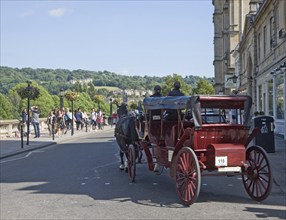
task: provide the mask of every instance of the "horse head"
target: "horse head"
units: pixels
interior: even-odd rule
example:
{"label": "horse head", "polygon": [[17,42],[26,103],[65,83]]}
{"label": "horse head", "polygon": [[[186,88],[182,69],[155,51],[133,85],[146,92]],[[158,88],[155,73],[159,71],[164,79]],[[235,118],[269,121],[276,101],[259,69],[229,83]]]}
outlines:
{"label": "horse head", "polygon": [[117,113],[120,119],[121,118],[127,116],[128,113],[127,106],[125,103],[122,103],[119,107],[118,105]]}

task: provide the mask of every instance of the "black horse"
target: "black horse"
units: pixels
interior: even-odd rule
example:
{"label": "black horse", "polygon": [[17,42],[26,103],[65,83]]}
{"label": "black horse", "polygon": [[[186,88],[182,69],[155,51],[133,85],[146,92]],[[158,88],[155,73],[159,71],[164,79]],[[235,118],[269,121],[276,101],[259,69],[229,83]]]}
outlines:
{"label": "black horse", "polygon": [[120,118],[117,123],[115,129],[115,135],[118,146],[119,144],[120,152],[120,156],[121,162],[120,169],[122,169],[126,168],[126,164],[124,168],[124,153],[128,161],[128,149],[130,144],[137,145],[138,141],[139,143],[139,138],[135,127],[135,123],[136,117],[132,115],[128,115]]}

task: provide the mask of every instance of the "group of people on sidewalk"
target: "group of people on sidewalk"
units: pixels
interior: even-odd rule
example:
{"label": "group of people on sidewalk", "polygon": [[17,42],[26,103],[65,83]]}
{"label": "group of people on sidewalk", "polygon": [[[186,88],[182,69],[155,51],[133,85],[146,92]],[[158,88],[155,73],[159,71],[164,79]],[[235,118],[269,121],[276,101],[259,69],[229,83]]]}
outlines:
{"label": "group of people on sidewalk", "polygon": [[75,124],[76,131],[77,130],[83,130],[84,127],[90,131],[95,130],[103,129],[103,128],[105,124],[105,114],[104,114],[99,110],[98,112],[94,107],[91,111],[89,115],[86,111],[83,111],[79,108],[74,111],[74,113],[70,112],[70,111],[67,107],[66,111],[63,107],[62,109],[56,109],[52,110],[47,118],[47,122],[48,128],[50,132],[50,136],[52,135],[53,127],[54,126],[55,131],[54,129],[55,134],[59,137],[63,136],[62,135],[67,133],[67,131],[72,129],[74,124]]}
{"label": "group of people on sidewalk", "polygon": [[[26,125],[31,122],[32,126],[33,125],[35,136],[34,138],[39,138],[40,136],[40,113],[38,107],[39,106],[32,106],[28,117],[28,114],[26,109],[25,109],[22,111],[21,116],[22,121],[21,122],[24,127],[26,127]],[[27,131],[27,133],[30,133],[30,131]],[[30,118],[30,122],[29,123],[29,118]]]}
{"label": "group of people on sidewalk", "polygon": [[[89,114],[85,111],[81,111],[81,108],[76,109],[73,114],[69,109],[59,108],[52,109],[47,117],[46,123],[48,127],[49,132],[49,136],[52,136],[54,133],[57,137],[61,137],[64,133],[65,135],[69,129],[70,131],[75,123],[76,130],[81,130],[85,127],[90,131],[94,130],[103,129],[106,122],[105,114],[93,108]],[[26,109],[23,110],[21,114],[21,119],[22,119],[20,123],[25,134],[31,134],[30,129],[28,131],[28,124],[31,124],[33,126],[35,135],[34,138],[39,138],[41,129],[40,128],[40,111],[38,106],[33,106],[29,111],[29,116]]]}

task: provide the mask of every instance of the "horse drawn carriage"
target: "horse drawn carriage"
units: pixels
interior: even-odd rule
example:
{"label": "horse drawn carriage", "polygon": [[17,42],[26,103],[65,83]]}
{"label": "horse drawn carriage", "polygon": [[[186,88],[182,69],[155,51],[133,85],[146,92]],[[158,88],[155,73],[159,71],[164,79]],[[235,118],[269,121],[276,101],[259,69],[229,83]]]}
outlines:
{"label": "horse drawn carriage", "polygon": [[[131,130],[133,130],[133,138],[129,138],[126,145],[126,149],[128,161],[128,173],[131,181],[135,181],[136,171],[136,160],[142,148],[145,153],[148,165],[150,171],[153,171],[155,165],[170,169],[170,176],[175,180],[177,192],[182,203],[186,205],[190,205],[195,202],[199,195],[202,175],[212,173],[216,175],[242,175],[242,180],[246,191],[251,198],[257,201],[261,201],[267,198],[270,193],[272,185],[272,174],[266,152],[260,146],[252,145],[252,140],[259,131],[257,127],[250,131],[251,118],[250,114],[252,101],[250,96],[209,96],[197,95],[199,96],[157,97],[151,97],[145,98],[143,102],[144,108],[144,126],[139,125],[141,120],[135,120]],[[138,133],[134,133],[134,128]],[[140,129],[144,128],[144,132]]]}

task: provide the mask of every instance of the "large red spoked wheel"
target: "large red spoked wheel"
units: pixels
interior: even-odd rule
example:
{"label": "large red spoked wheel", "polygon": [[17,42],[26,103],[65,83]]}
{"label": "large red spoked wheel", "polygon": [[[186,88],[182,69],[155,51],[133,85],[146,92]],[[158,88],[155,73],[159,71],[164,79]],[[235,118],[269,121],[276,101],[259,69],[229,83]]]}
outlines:
{"label": "large red spoked wheel", "polygon": [[176,185],[178,194],[180,199],[184,205],[190,205],[194,203],[198,197],[200,191],[201,181],[201,176],[199,164],[196,155],[192,149],[188,147],[183,147],[179,152],[178,154],[176,168]]}
{"label": "large red spoked wheel", "polygon": [[267,198],[271,191],[273,179],[272,174],[267,156],[267,155],[264,149],[258,146],[250,146],[246,151],[246,162],[248,166],[242,173],[243,182],[245,189],[248,194],[252,199],[257,201],[261,201]]}
{"label": "large red spoked wheel", "polygon": [[134,182],[135,181],[136,171],[136,155],[135,150],[136,150],[134,145],[130,144],[132,145],[129,145],[128,152],[128,175],[131,182]]}

